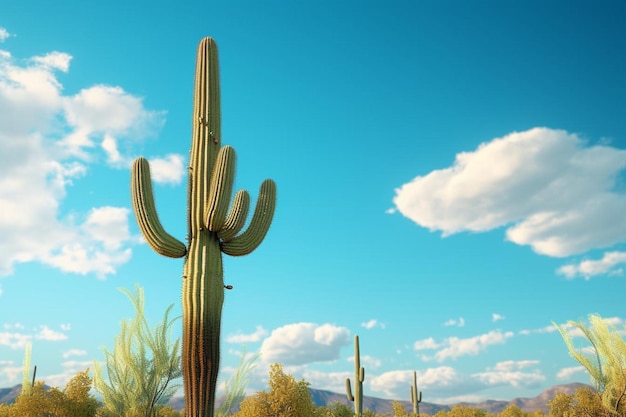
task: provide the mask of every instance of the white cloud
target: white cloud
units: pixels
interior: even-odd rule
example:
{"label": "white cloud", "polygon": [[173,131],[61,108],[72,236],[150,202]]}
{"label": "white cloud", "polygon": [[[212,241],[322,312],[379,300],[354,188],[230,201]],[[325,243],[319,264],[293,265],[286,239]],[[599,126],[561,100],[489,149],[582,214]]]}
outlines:
{"label": "white cloud", "polygon": [[[361,366],[368,369],[375,369],[379,368],[382,364],[382,361],[369,355],[360,355],[360,358]],[[354,364],[355,357],[353,356],[349,356],[351,357],[347,358],[347,362]]]}
{"label": "white cloud", "polygon": [[131,249],[126,246],[135,239],[130,234],[128,226],[128,218],[129,212],[128,208],[112,207],[101,207],[92,209],[83,223],[78,227],[74,228],[71,238],[64,242],[58,242],[58,248],[43,256],[42,260],[46,263],[67,272],[71,272],[80,274],[95,273],[102,279],[108,274],[113,274],[118,266],[128,262],[131,256]]}
{"label": "white cloud", "polygon": [[[445,366],[419,371],[416,371],[418,386],[418,390],[427,390],[434,395],[461,389],[468,384],[467,378],[457,372],[454,368]],[[389,398],[405,398],[408,387],[413,383],[413,371],[409,370],[393,370],[377,375],[371,375],[366,381],[369,379],[370,388],[374,391],[382,393]]]}
{"label": "white cloud", "polygon": [[364,323],[363,321],[361,324],[361,326],[368,330],[374,328],[374,327],[378,327],[384,329],[385,329],[386,325],[385,324],[380,322],[376,319],[372,319]]}
{"label": "white cloud", "polygon": [[66,359],[73,356],[83,356],[87,354],[87,351],[80,349],[70,349],[62,354],[62,356],[65,360]]}
{"label": "white cloud", "polygon": [[458,319],[450,319],[442,324],[445,326],[448,326],[464,327],[465,323],[465,319],[461,317]]}
{"label": "white cloud", "polygon": [[1,27],[0,28],[0,42],[4,42],[9,36],[11,36],[7,30],[5,28]]}
{"label": "white cloud", "polygon": [[516,370],[523,369],[529,367],[536,366],[541,363],[537,360],[525,360],[519,361],[507,360],[509,361],[498,362],[491,370],[503,372],[510,372]]}
{"label": "white cloud", "polygon": [[[533,387],[544,381],[545,377],[538,370],[520,371],[523,369],[538,365],[538,361],[505,361],[483,372],[467,375],[460,373],[454,368],[447,366],[443,366],[416,371],[416,377],[419,390],[428,391],[430,401],[443,404],[448,404],[456,402],[461,398],[469,398],[473,397],[477,402],[486,399],[473,393],[489,388],[502,386],[525,387]],[[370,374],[365,380],[369,380],[371,390],[380,393],[389,398],[406,399],[407,389],[413,382],[413,370],[393,370],[377,375]]]}
{"label": "white cloud", "polygon": [[560,267],[556,272],[567,277],[565,278],[572,279],[578,277],[582,277],[587,280],[596,275],[623,275],[623,268],[615,268],[617,265],[626,264],[626,252],[612,251],[614,252],[605,252],[601,260],[586,260],[576,264],[570,264]]}
{"label": "white cloud", "polygon": [[58,341],[67,339],[67,335],[60,332],[55,331],[44,325],[43,324],[35,335],[36,340],[37,339],[51,341]]}
{"label": "white cloud", "polygon": [[[3,215],[0,219],[0,275],[12,274],[15,264],[35,261],[69,272],[82,274],[95,273],[100,277],[115,273],[117,268],[131,258],[130,246],[137,241],[128,234],[128,211],[122,208],[108,207],[95,207],[86,215],[76,212],[71,215],[61,213],[61,205],[73,183],[86,174],[90,165],[107,156],[109,163],[114,165],[130,159],[131,146],[137,138],[142,139],[154,133],[163,123],[165,113],[145,110],[141,100],[120,88],[101,85],[85,88],[75,95],[65,96],[61,85],[56,76],[56,71],[69,71],[71,56],[61,52],[51,52],[19,63],[8,54],[0,54],[0,130],[0,211]],[[94,146],[95,141],[102,141],[102,148]],[[119,152],[122,147],[126,153]]]}
{"label": "white cloud", "polygon": [[[549,325],[542,328],[534,329],[524,329],[519,331],[518,334],[523,335],[537,334],[550,333],[557,331],[556,327],[552,325]],[[569,326],[566,323],[565,327]]]}
{"label": "white cloud", "polygon": [[583,373],[587,372],[585,368],[581,365],[577,366],[564,368],[558,371],[557,376],[558,379],[563,380],[569,380],[573,377],[572,376],[579,373]]}
{"label": "white cloud", "polygon": [[13,361],[0,361],[0,376],[4,376],[7,378],[8,382],[12,382],[20,380],[23,370],[23,366],[14,366]]}
{"label": "white cloud", "polygon": [[320,325],[313,323],[296,323],[283,326],[273,330],[270,336],[263,341],[260,351],[262,360],[269,363],[278,362],[288,365],[300,365],[308,363],[338,360],[341,347],[349,344],[350,331],[346,328],[328,324]]}
{"label": "white cloud", "polygon": [[455,337],[451,337],[444,340],[443,344],[445,347],[435,353],[435,359],[440,362],[442,362],[447,359],[455,359],[461,356],[472,355],[476,355],[487,348],[492,345],[505,343],[507,339],[513,336],[513,332],[504,332],[497,330],[488,333],[473,337],[463,339]]}
{"label": "white cloud", "polygon": [[33,58],[33,61],[38,64],[51,70],[57,69],[63,72],[68,72],[70,63],[72,56],[66,53],[64,53],[55,51],[50,53],[43,56],[37,56]]}
{"label": "white cloud", "polygon": [[507,372],[501,371],[491,371],[473,374],[472,377],[490,387],[510,385],[514,387],[530,387],[537,386],[547,378],[538,370],[532,372],[511,371]]}
{"label": "white cloud", "polygon": [[32,336],[27,334],[14,332],[0,332],[0,345],[6,346],[12,349],[24,349],[28,342],[32,341]]}
{"label": "white cloud", "polygon": [[261,325],[256,326],[256,331],[250,334],[243,334],[239,333],[234,335],[228,335],[225,340],[229,343],[240,343],[253,342],[257,342],[267,335],[268,333]]}
{"label": "white cloud", "polygon": [[444,237],[462,231],[482,232],[513,224],[506,231],[507,239],[520,245],[529,245],[538,253],[550,256],[561,257],[584,252],[593,248],[607,247],[626,239],[626,218],[621,215],[626,207],[626,196],[612,191],[618,175],[626,166],[626,151],[601,145],[587,147],[578,136],[564,131],[545,128],[536,128],[523,132],[516,132],[480,145],[475,151],[458,153],[454,165],[416,178],[397,189],[394,204],[403,215],[431,231],[440,230]]}
{"label": "white cloud", "polygon": [[361,324],[361,326],[367,329],[369,329],[374,328],[377,324],[378,323],[376,319],[372,319],[364,323],[363,321]]}
{"label": "white cloud", "polygon": [[61,142],[70,154],[78,156],[84,159],[88,159],[87,149],[94,147],[93,138],[108,134],[110,138],[116,138],[122,136],[129,138],[142,138],[151,135],[162,126],[164,113],[144,110],[141,99],[126,92],[120,87],[116,87],[104,85],[98,85],[81,90],[76,96],[63,97],[62,102],[65,119],[73,132]]}
{"label": "white cloud", "polygon": [[493,313],[492,316],[492,322],[495,322],[506,319],[504,318],[506,317],[502,315],[497,313]]}
{"label": "white cloud", "polygon": [[418,351],[421,350],[433,350],[439,348],[441,345],[437,343],[436,342],[432,337],[425,339],[414,342],[414,350]]}
{"label": "white cloud", "polygon": [[157,183],[168,184],[179,184],[181,181],[185,173],[184,166],[184,160],[182,156],[177,154],[170,154],[162,158],[156,158],[150,159],[150,171],[152,180]]}

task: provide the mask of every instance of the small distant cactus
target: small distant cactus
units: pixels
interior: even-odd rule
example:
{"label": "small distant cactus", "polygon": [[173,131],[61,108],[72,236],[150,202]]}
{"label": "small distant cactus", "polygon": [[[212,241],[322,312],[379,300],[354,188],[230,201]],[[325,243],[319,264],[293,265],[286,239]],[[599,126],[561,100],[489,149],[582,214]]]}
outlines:
{"label": "small distant cactus", "polygon": [[220,145],[220,103],[217,46],[213,39],[207,37],[200,41],[197,54],[192,122],[192,139],[188,178],[187,208],[188,240],[187,246],[166,232],[159,221],[153,198],[149,165],[147,159],[139,158],[133,163],[131,188],[133,207],[139,226],[146,241],[158,254],[174,258],[185,257],[182,290],[183,324],[182,365],[186,404],[185,411],[187,417],[213,417],[220,353],[220,337],[221,315],[225,289],[233,288],[223,283],[222,252],[232,256],[246,255],[254,250],[263,240],[272,220],[276,201],[276,186],[270,178],[262,183],[256,208],[247,229],[241,232],[246,222],[250,200],[249,194],[243,190],[237,192],[231,204],[235,167],[235,153],[233,147]]}
{"label": "small distant cactus", "polygon": [[414,370],[413,375],[413,384],[410,389],[411,393],[411,402],[413,406],[413,415],[415,416],[419,416],[419,404],[422,400],[422,392],[418,391],[416,379],[416,373]]}
{"label": "small distant cactus", "polygon": [[360,366],[360,359],[359,338],[356,334],[354,343],[355,345],[354,355],[355,367],[355,391],[353,396],[352,392],[350,378],[346,378],[346,391],[348,400],[354,402],[355,414],[357,416],[362,416],[363,412],[363,384],[365,377],[365,373],[364,368]]}

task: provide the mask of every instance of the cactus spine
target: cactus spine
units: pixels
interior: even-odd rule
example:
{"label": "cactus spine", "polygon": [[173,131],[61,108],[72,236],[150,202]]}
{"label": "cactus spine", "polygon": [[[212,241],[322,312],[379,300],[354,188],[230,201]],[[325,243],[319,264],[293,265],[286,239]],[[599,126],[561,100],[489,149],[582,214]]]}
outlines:
{"label": "cactus spine", "polygon": [[354,343],[355,345],[354,355],[355,367],[355,396],[352,393],[350,378],[346,378],[346,391],[348,400],[354,402],[355,414],[357,416],[362,416],[363,410],[363,384],[365,377],[365,373],[364,368],[360,366],[360,357],[359,340],[358,335],[355,335]]}
{"label": "cactus spine", "polygon": [[159,221],[153,198],[148,160],[139,157],[133,164],[131,186],[133,207],[140,228],[148,244],[159,254],[175,258],[185,257],[182,290],[183,324],[183,346],[182,363],[187,417],[213,417],[220,353],[220,336],[221,314],[225,288],[223,280],[222,252],[234,256],[246,255],[254,250],[264,239],[272,220],[276,201],[276,186],[270,178],[262,183],[254,214],[247,229],[241,232],[246,220],[250,202],[249,194],[245,190],[238,191],[230,206],[235,170],[235,152],[231,146],[220,147],[220,103],[217,46],[213,39],[207,37],[200,41],[197,53],[192,122],[192,142],[188,171],[187,246],[165,232]]}
{"label": "cactus spine", "polygon": [[414,370],[413,375],[413,383],[410,390],[411,392],[411,402],[413,405],[413,415],[415,416],[419,416],[419,404],[422,400],[422,392],[418,391],[416,379],[416,373]]}

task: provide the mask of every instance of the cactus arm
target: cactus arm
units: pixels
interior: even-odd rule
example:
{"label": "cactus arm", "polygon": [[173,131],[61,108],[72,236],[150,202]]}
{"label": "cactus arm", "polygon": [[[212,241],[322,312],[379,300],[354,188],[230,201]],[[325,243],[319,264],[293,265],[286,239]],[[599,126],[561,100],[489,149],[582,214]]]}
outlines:
{"label": "cactus arm", "polygon": [[275,209],[276,195],[276,185],[271,179],[267,179],[262,183],[256,207],[248,229],[241,234],[226,242],[222,242],[222,252],[232,256],[240,256],[248,254],[260,245],[269,229]]}
{"label": "cactus arm", "polygon": [[350,378],[346,378],[346,392],[348,400],[352,402],[354,401],[354,397],[352,393]]}
{"label": "cactus arm", "polygon": [[206,205],[205,216],[207,229],[211,231],[218,231],[223,227],[226,217],[229,203],[232,192],[235,168],[235,152],[233,148],[229,146],[224,146],[219,151],[217,157],[209,191],[209,197]]}
{"label": "cactus arm", "polygon": [[154,201],[150,174],[149,163],[145,158],[137,158],[133,164],[131,178],[131,197],[134,210],[138,224],[143,235],[149,245],[158,253],[164,256],[175,258],[179,258],[185,256],[187,252],[185,245],[169,234],[164,230],[159,220]]}
{"label": "cactus arm", "polygon": [[218,236],[222,241],[226,242],[230,240],[238,234],[244,226],[249,209],[250,197],[247,191],[243,190],[239,190],[235,196],[232,207],[225,221],[223,228],[218,232]]}

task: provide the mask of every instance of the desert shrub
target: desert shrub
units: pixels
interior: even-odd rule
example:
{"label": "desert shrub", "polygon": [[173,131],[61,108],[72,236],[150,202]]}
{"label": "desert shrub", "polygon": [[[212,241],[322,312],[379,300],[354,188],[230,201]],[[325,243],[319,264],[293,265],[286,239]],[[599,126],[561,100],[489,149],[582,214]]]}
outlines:
{"label": "desert shrub", "polygon": [[170,383],[181,376],[180,338],[171,343],[169,339],[172,324],[175,320],[168,317],[174,305],[170,305],[164,314],[162,321],[154,329],[150,328],[144,315],[144,302],[143,289],[137,285],[135,296],[127,290],[121,289],[131,300],[135,308],[135,318],[122,321],[120,334],[116,337],[113,352],[105,350],[107,379],[103,375],[100,364],[96,363],[94,371],[94,387],[102,396],[105,408],[98,411],[101,417],[155,417],[159,406],[165,404],[172,396],[178,387]]}
{"label": "desert shrub", "polygon": [[309,383],[303,380],[297,382],[292,375],[284,373],[281,364],[276,363],[271,365],[270,372],[269,391],[258,392],[256,396],[249,397],[242,401],[240,405],[240,410],[233,417],[315,417],[318,412],[312,401],[310,394],[308,390]]}

